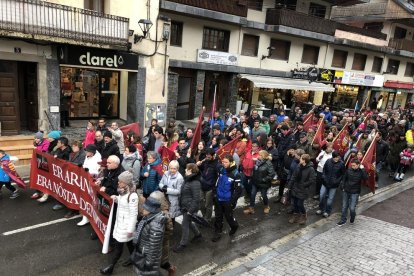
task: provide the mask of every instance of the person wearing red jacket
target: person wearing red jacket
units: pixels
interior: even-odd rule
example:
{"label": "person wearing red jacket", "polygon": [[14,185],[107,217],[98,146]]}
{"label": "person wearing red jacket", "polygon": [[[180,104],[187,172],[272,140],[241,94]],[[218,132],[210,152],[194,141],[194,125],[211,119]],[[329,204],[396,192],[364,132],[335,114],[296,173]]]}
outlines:
{"label": "person wearing red jacket", "polygon": [[86,133],[85,135],[85,139],[82,143],[83,147],[86,148],[86,146],[91,145],[89,144],[94,144],[95,134],[96,122],[91,120],[91,121],[88,122],[87,127]]}

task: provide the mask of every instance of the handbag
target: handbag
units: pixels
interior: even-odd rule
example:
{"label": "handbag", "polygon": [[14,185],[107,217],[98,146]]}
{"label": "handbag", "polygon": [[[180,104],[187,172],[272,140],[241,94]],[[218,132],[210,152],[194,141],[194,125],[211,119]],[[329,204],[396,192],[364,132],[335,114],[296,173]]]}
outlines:
{"label": "handbag", "polygon": [[290,190],[286,190],[283,194],[283,195],[280,201],[281,203],[281,204],[285,205],[285,206],[290,204]]}

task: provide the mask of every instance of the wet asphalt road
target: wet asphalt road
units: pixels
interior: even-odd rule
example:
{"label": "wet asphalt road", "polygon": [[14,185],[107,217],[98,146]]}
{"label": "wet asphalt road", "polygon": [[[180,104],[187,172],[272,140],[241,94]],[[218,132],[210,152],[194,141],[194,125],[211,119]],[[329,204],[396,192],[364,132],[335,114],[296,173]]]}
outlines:
{"label": "wet asphalt road", "polygon": [[[101,245],[99,241],[88,239],[92,229],[88,226],[77,228],[76,223],[81,219],[74,219],[15,234],[4,236],[4,232],[10,231],[63,218],[66,210],[53,211],[52,207],[55,201],[50,199],[47,203],[42,204],[30,199],[31,190],[23,191],[20,197],[14,200],[8,198],[9,192],[3,188],[3,195],[0,199],[0,275],[99,275],[99,269],[107,264],[109,255],[101,255]],[[248,253],[257,248],[298,230],[301,226],[288,224],[288,217],[285,207],[278,203],[274,203],[270,200],[271,210],[269,215],[263,215],[263,204],[256,205],[256,214],[247,216],[242,213],[242,208],[236,209],[235,216],[241,226],[235,236],[231,238],[225,234],[219,243],[211,243],[212,233],[210,229],[202,228],[203,240],[188,246],[185,252],[178,254],[171,251],[171,262],[178,267],[177,275],[182,275],[203,266],[219,266]],[[383,209],[390,209],[390,212],[398,206],[388,199],[383,207],[374,207],[367,211],[365,215],[372,216],[379,214],[383,215]],[[309,198],[306,205],[309,210],[308,225],[322,218],[315,214],[318,202]],[[118,264],[113,275],[132,275],[131,267],[125,268]],[[387,172],[383,172],[380,177],[379,187],[395,182],[387,176]],[[181,232],[180,224],[176,224],[174,236],[171,246],[173,246],[179,241]],[[339,191],[335,197],[334,212],[339,211],[341,196]],[[409,204],[409,194],[404,200]],[[407,178],[414,174],[410,171],[407,175]],[[364,187],[363,194],[369,191]],[[126,248],[123,257],[127,257]],[[393,218],[394,214],[388,216]],[[412,190],[411,199],[414,193]]]}

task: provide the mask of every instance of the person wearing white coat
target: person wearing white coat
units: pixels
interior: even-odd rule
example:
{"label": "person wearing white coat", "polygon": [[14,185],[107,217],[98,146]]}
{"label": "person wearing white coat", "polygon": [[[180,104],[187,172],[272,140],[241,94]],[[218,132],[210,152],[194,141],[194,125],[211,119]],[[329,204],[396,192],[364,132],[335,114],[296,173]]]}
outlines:
{"label": "person wearing white coat", "polygon": [[[132,241],[137,222],[138,212],[138,195],[135,191],[133,183],[133,175],[130,171],[125,171],[118,176],[118,187],[117,189],[119,196],[113,195],[111,197],[117,204],[116,218],[113,233],[114,242],[113,245],[113,253],[110,264],[104,268],[100,270],[101,274],[112,274],[114,267],[122,255],[124,246],[124,243],[127,247],[130,254],[133,252],[134,248]],[[129,259],[122,264],[125,266],[132,265],[131,261]]]}
{"label": "person wearing white coat", "polygon": [[318,162],[317,168],[317,172],[315,190],[315,194],[312,198],[316,200],[319,199],[320,191],[322,184],[323,179],[322,178],[323,168],[325,164],[328,159],[332,158],[332,154],[333,148],[331,143],[326,144],[326,149],[321,151],[317,157],[316,160],[317,164]]}
{"label": "person wearing white coat", "polygon": [[[89,144],[91,145],[86,146],[85,150],[86,152],[86,157],[83,164],[83,168],[87,169],[89,173],[93,176],[98,176],[99,172],[100,165],[97,163],[102,161],[101,159],[101,155],[94,144]],[[82,216],[82,220],[78,223],[77,222],[77,226],[83,226],[89,223],[89,221],[87,217],[86,216]]]}
{"label": "person wearing white coat", "polygon": [[178,161],[174,160],[169,163],[168,171],[165,172],[159,184],[159,188],[166,194],[170,203],[169,212],[170,217],[174,220],[177,217],[181,215],[179,203],[179,198],[181,191],[181,187],[184,183],[184,179],[182,175],[178,172],[179,170],[179,165]]}

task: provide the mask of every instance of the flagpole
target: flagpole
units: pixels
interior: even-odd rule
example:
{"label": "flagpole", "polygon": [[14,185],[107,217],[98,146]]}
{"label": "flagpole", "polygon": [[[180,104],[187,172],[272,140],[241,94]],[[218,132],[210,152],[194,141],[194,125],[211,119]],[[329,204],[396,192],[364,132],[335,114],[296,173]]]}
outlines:
{"label": "flagpole", "polygon": [[371,148],[374,144],[376,141],[377,135],[378,135],[376,132],[375,136],[372,141],[365,154],[361,161],[361,164],[364,162],[368,152],[369,152]]}
{"label": "flagpole", "polygon": [[348,122],[346,122],[346,124],[344,126],[334,139],[332,143],[332,144],[335,143],[336,140],[339,136],[344,130],[347,125],[348,127]]}
{"label": "flagpole", "polygon": [[321,126],[324,120],[325,115],[323,113],[323,117],[320,119],[320,123],[318,127],[316,133],[315,131],[315,135],[311,144],[312,145],[313,145],[316,138],[316,134],[318,133]]}

